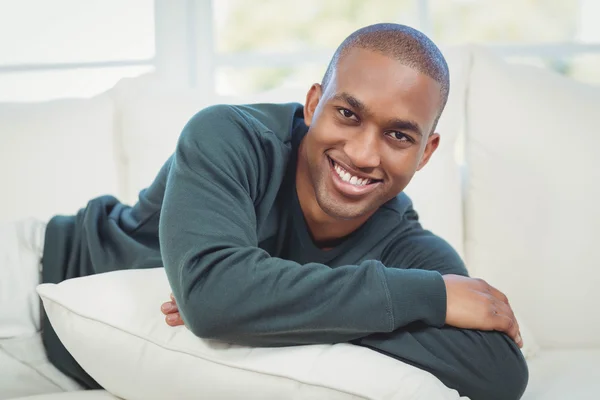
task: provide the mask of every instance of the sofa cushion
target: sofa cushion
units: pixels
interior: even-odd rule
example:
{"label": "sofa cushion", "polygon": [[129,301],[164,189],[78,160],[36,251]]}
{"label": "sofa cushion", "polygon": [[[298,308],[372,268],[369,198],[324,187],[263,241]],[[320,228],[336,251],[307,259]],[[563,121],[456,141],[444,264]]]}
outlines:
{"label": "sofa cushion", "polygon": [[91,390],[89,391],[82,391],[63,393],[58,393],[39,395],[26,397],[14,398],[10,400],[118,400],[118,398],[105,391],[101,390]]}
{"label": "sofa cushion", "polygon": [[530,374],[529,385],[521,400],[593,400],[600,399],[600,369],[597,364],[600,359],[600,349],[565,349],[561,350],[544,350],[539,353],[536,358],[528,363]]}
{"label": "sofa cushion", "polygon": [[508,64],[477,48],[474,53],[467,106],[467,137],[466,156],[469,174],[466,194],[466,258],[471,271],[489,281],[507,294],[514,308],[523,316],[541,347],[600,346],[600,324],[597,307],[600,302],[600,254],[597,250],[598,229],[600,225],[600,160],[597,154],[600,143],[599,125],[600,89],[580,84],[552,72],[534,67]]}
{"label": "sofa cushion", "polygon": [[164,270],[160,269],[118,271],[69,280],[56,284],[42,284],[38,289],[50,320],[61,341],[85,370],[108,391],[127,400],[178,399],[200,398],[277,400],[289,398],[354,399],[458,399],[458,393],[444,386],[439,380],[429,373],[366,348],[347,344],[301,346],[274,348],[252,348],[233,345],[213,340],[199,339],[183,326],[174,328],[167,325],[159,308],[171,291]]}
{"label": "sofa cushion", "polygon": [[0,200],[0,220],[15,219],[31,216],[46,220],[54,214],[73,214],[93,197],[104,194],[113,194],[117,191],[116,168],[113,137],[113,102],[104,94],[91,99],[64,100],[30,104],[0,104],[0,181],[2,185],[2,196]]}
{"label": "sofa cushion", "polygon": [[0,339],[0,400],[5,400],[41,394],[56,393],[62,393],[66,391],[73,391],[83,389],[77,383],[63,374],[52,365],[46,356],[40,333],[30,336],[25,336],[6,339]]}

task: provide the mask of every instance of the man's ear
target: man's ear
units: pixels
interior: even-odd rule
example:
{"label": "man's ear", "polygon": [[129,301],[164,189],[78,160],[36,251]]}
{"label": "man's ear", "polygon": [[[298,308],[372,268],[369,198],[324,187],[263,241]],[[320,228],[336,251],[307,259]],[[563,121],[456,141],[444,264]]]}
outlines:
{"label": "man's ear", "polygon": [[304,119],[307,126],[311,125],[313,118],[315,114],[315,111],[320,100],[322,93],[322,88],[320,84],[316,83],[312,85],[307,94],[306,99],[304,110]]}
{"label": "man's ear", "polygon": [[428,138],[426,146],[420,162],[418,166],[417,171],[423,168],[428,162],[430,158],[437,148],[438,148],[440,140],[440,135],[437,133],[431,133]]}

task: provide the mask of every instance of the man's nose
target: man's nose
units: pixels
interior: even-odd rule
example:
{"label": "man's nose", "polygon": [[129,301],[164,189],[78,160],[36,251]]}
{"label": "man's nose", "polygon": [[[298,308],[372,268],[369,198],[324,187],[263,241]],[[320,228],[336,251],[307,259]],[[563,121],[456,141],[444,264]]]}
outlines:
{"label": "man's nose", "polygon": [[355,167],[360,168],[374,168],[380,165],[379,142],[378,133],[374,131],[364,130],[347,139],[344,149],[346,154]]}

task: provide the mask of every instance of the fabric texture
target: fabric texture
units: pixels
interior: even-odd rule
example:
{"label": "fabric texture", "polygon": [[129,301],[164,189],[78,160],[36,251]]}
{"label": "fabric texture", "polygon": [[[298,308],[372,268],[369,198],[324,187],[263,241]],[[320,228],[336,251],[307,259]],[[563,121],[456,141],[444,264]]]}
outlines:
{"label": "fabric texture", "polygon": [[487,280],[506,293],[516,311],[527,323],[540,346],[544,348],[600,347],[600,320],[597,309],[600,299],[600,254],[597,250],[598,228],[600,224],[600,168],[598,168],[600,89],[578,83],[549,71],[533,67],[509,64],[482,50],[475,50],[467,107],[468,131],[466,154],[469,176],[466,191],[466,259],[472,273]]}
{"label": "fabric texture", "polygon": [[112,394],[127,400],[151,400],[208,398],[274,400],[299,398],[340,399],[448,400],[459,398],[457,392],[446,387],[436,378],[427,372],[364,348],[348,344],[299,346],[282,348],[255,348],[232,345],[220,341],[199,339],[183,326],[174,328],[167,326],[159,307],[170,287],[163,268],[119,271],[70,280],[57,284],[42,284],[38,289],[53,325],[69,350],[87,371]]}

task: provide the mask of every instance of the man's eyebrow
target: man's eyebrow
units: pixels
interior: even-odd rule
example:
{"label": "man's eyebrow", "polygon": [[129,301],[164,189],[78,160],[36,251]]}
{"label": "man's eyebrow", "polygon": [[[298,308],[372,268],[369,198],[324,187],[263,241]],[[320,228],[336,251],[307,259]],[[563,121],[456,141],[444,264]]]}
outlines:
{"label": "man's eyebrow", "polygon": [[359,100],[346,92],[342,92],[335,95],[332,99],[345,102],[353,108],[358,111],[364,114],[370,114],[370,112],[364,103]]}
{"label": "man's eyebrow", "polygon": [[411,131],[419,136],[423,136],[422,130],[416,122],[408,120],[400,119],[393,119],[388,122],[389,126],[400,131]]}
{"label": "man's eyebrow", "polygon": [[[419,125],[419,124],[414,121],[403,119],[393,119],[388,121],[387,125],[391,127],[400,131],[410,131],[420,136],[423,136],[422,130]],[[337,94],[332,99],[345,102],[348,104],[354,109],[360,112],[360,113],[370,115],[371,113],[367,106],[359,100],[353,96],[345,92]]]}

